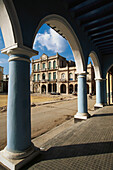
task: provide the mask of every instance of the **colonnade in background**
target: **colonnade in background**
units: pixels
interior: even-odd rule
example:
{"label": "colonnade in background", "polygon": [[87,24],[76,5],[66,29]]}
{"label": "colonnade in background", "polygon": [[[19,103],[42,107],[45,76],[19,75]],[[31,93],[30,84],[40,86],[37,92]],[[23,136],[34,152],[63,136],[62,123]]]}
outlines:
{"label": "colonnade in background", "polygon": [[[31,131],[30,100],[30,56],[35,51],[31,50],[31,53],[23,48],[22,47],[18,54],[18,47],[17,49],[13,49],[8,51],[9,57],[9,80],[8,99],[7,120],[7,145],[0,155],[0,159],[1,159],[3,164],[5,164],[5,160],[8,159],[22,159],[22,158],[26,159],[29,155],[36,156],[36,154],[39,154],[39,150],[36,151],[36,149],[31,141]],[[86,119],[90,117],[87,106],[87,85],[86,78],[87,74],[88,73],[85,72],[78,74],[78,111],[76,115],[73,117],[76,119]],[[102,107],[104,104],[104,97],[103,92],[106,88],[105,84],[105,80],[99,79],[97,79],[96,82],[96,107]],[[5,159],[1,154],[5,155]]]}
{"label": "colonnade in background", "polygon": [[113,73],[108,72],[106,76],[107,84],[106,82],[107,88],[107,103],[108,105],[113,104]]}

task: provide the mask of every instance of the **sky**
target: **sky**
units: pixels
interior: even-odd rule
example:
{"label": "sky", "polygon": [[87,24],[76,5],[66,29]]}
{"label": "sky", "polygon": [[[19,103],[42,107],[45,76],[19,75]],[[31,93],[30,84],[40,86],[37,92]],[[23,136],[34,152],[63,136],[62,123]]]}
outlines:
{"label": "sky", "polygon": [[[68,60],[73,60],[74,62],[74,58],[72,52],[72,51],[68,42],[68,41],[61,36],[55,31],[48,26],[49,25],[44,24],[40,29],[37,34],[34,41],[33,48],[34,49],[38,51],[40,51],[39,52],[38,56],[34,56],[30,59],[36,59],[40,58],[43,53],[44,53],[49,56],[57,55],[56,54],[57,52],[62,56],[66,58]],[[4,67],[4,74],[8,74],[9,73],[9,69],[8,58],[10,58],[6,55],[0,53],[0,66]],[[4,48],[6,48],[5,47],[1,30],[0,28],[0,50]],[[91,59],[89,58],[88,64],[89,63]]]}

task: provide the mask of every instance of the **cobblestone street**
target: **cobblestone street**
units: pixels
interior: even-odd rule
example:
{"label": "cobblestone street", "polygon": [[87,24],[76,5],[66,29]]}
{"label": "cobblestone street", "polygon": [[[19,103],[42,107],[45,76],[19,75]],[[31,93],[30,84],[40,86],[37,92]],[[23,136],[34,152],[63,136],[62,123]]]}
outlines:
{"label": "cobblestone street", "polygon": [[28,170],[36,169],[41,170],[45,169],[50,170],[54,170],[58,169],[61,170],[65,169],[70,170],[68,169],[81,170],[112,170],[113,168],[113,106],[107,106],[103,108],[95,111],[91,118],[85,121],[80,122],[73,124],[62,132],[41,146],[46,150],[41,152],[40,156],[35,159],[32,163],[22,169],[30,169]]}

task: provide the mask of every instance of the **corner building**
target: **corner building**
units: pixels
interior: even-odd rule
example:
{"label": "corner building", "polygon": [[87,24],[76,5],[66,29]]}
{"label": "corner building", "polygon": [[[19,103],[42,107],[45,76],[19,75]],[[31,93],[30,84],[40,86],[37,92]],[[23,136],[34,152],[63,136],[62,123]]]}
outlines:
{"label": "corner building", "polygon": [[[41,59],[32,60],[32,64],[31,83],[31,92],[33,92],[42,94],[45,93],[43,94],[53,93],[51,92],[59,93],[70,94],[74,92],[77,92],[78,85],[77,80],[76,68],[75,63],[74,61],[67,61],[66,58],[65,58],[61,56],[57,53],[55,56],[51,56],[49,57],[45,54],[44,54],[39,58]],[[88,95],[90,93],[95,94],[95,90],[94,71],[92,64],[90,63],[87,68],[88,75],[87,76],[87,91]]]}
{"label": "corner building", "polygon": [[3,68],[4,67],[0,66],[0,92],[3,92]]}

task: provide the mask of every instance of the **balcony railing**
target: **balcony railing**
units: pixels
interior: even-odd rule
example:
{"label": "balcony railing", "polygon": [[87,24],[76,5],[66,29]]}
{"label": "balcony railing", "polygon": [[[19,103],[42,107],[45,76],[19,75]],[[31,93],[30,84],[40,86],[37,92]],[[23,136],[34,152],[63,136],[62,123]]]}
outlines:
{"label": "balcony railing", "polygon": [[58,68],[57,65],[54,69],[54,67],[48,68],[48,70],[54,70]]}
{"label": "balcony railing", "polygon": [[66,78],[62,79],[59,80],[62,82],[66,82]]}
{"label": "balcony railing", "polygon": [[40,80],[33,80],[31,81],[36,83],[38,83],[36,82],[40,83]]}
{"label": "balcony railing", "polygon": [[43,79],[39,81],[43,82],[41,83],[49,81],[47,79]]}
{"label": "balcony railing", "polygon": [[56,82],[58,80],[56,79],[48,79],[49,82]]}
{"label": "balcony railing", "polygon": [[41,71],[46,71],[48,69],[46,68],[42,68]]}

